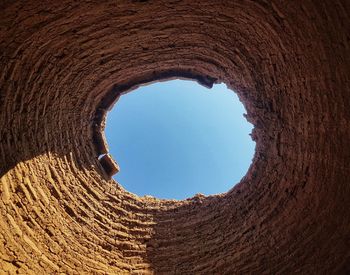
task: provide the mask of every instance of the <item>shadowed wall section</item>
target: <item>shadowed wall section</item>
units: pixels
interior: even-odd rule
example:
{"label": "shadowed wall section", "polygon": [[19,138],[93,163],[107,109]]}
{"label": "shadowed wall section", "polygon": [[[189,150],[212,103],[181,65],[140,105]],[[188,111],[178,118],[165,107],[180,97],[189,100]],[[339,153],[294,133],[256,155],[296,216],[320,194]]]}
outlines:
{"label": "shadowed wall section", "polygon": [[[0,223],[0,270],[30,274],[56,273],[135,274],[153,273],[162,274],[272,274],[276,273],[341,274],[349,271],[350,193],[349,177],[350,149],[350,67],[349,52],[350,48],[349,5],[346,0],[304,1],[83,1],[31,1],[1,1],[0,6],[0,174],[1,178]],[[108,177],[98,158],[108,152],[103,135],[105,113],[118,96],[139,84],[172,77],[192,78],[207,86],[215,82],[224,82],[238,93],[248,112],[247,118],[254,124],[253,138],[256,142],[256,154],[248,173],[236,187],[224,194],[206,197],[199,195],[185,201],[169,201],[146,197],[141,198],[129,193]]]}

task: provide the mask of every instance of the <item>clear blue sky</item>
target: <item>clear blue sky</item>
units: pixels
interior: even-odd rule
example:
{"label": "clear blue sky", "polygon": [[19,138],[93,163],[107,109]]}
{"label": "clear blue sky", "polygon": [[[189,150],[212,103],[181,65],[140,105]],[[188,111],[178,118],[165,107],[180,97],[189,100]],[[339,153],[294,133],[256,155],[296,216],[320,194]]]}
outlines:
{"label": "clear blue sky", "polygon": [[245,109],[235,93],[223,84],[215,85],[212,89],[208,89],[193,81],[179,80],[172,80],[143,86],[121,97],[107,116],[106,135],[110,153],[120,166],[120,172],[114,176],[115,180],[127,190],[140,196],[151,195],[158,198],[175,199],[186,199],[198,193],[207,195],[226,192],[239,182],[246,173],[250,165],[254,154],[255,144],[249,135],[253,127],[243,116]]}

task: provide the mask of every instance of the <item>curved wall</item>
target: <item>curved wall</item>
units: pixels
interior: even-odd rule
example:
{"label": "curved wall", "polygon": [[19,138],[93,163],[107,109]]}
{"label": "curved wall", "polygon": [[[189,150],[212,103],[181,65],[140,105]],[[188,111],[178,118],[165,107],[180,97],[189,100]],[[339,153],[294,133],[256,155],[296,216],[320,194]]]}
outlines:
{"label": "curved wall", "polygon": [[[349,272],[350,192],[349,182],[350,142],[350,67],[349,6],[347,1],[263,1],[162,1],[30,1],[2,1],[0,23],[0,170],[1,182],[0,219],[0,270],[30,274],[57,273],[156,274],[216,274],[269,273],[340,274]],[[193,78],[207,86],[223,81],[236,91],[247,108],[248,118],[255,126],[252,136],[256,142],[256,153],[250,170],[237,186],[225,194],[206,197],[200,195],[184,201],[166,201],[149,197],[141,198],[129,193],[109,179],[98,157],[108,151],[102,138],[104,113],[120,94],[139,84],[171,77]]]}

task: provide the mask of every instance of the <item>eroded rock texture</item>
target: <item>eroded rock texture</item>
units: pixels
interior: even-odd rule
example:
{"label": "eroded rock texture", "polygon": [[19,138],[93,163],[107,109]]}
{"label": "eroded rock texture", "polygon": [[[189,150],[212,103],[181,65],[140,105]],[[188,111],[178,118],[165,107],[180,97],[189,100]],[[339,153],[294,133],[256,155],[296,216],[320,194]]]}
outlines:
{"label": "eroded rock texture", "polygon": [[[349,53],[350,47],[349,0],[300,1],[237,0],[233,1],[165,1],[96,1],[13,1],[1,0],[0,5],[0,164],[1,182],[0,219],[0,270],[30,274],[82,273],[107,274],[243,274],[247,273],[260,274],[344,274],[349,272],[350,192],[350,116]],[[150,198],[140,198],[128,192],[108,178],[97,157],[108,152],[101,135],[105,113],[118,96],[138,84],[167,77],[187,77],[196,79],[205,85],[223,81],[236,91],[248,109],[248,119],[256,126],[252,135],[258,145],[252,166],[240,184],[225,194],[207,197],[198,196],[184,201],[167,201]]]}

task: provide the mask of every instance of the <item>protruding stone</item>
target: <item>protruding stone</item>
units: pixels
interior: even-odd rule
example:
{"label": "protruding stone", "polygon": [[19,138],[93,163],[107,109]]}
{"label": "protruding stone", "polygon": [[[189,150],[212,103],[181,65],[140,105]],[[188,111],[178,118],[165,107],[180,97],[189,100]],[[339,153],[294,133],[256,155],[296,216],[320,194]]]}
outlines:
{"label": "protruding stone", "polygon": [[104,170],[108,176],[109,177],[111,177],[120,171],[119,165],[118,165],[116,161],[114,161],[110,154],[105,154],[99,159],[100,163],[102,166]]}

